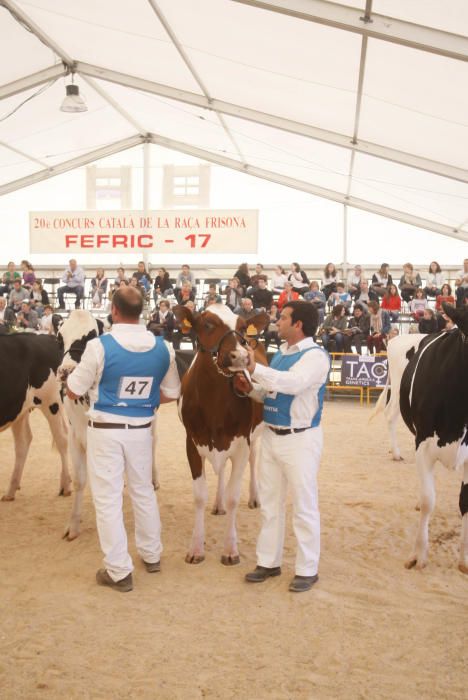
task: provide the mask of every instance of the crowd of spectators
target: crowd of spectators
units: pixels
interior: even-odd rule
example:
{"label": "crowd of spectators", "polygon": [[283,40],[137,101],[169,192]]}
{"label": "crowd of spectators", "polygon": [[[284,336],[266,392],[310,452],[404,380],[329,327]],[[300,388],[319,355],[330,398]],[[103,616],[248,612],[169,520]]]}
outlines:
{"label": "crowd of spectators", "polygon": [[[98,268],[90,281],[89,303],[92,308],[108,311],[115,290],[124,285],[132,285],[139,289],[149,308],[148,328],[157,335],[162,335],[179,348],[183,337],[171,308],[175,303],[188,305],[195,310],[207,309],[211,304],[224,303],[235,313],[247,320],[260,311],[266,311],[271,320],[263,335],[266,347],[279,344],[276,322],[285,303],[301,298],[317,307],[320,323],[317,338],[329,351],[361,353],[365,346],[369,352],[383,352],[390,337],[398,333],[402,319],[410,323],[410,329],[422,333],[431,333],[445,328],[449,322],[441,304],[462,305],[468,303],[468,257],[461,271],[455,275],[455,295],[438,262],[432,261],[423,280],[411,263],[404,263],[399,283],[395,284],[389,271],[389,265],[384,263],[367,279],[360,265],[356,265],[347,275],[346,280],[341,280],[335,264],[327,263],[319,280],[310,280],[297,262],[292,263],[289,270],[277,265],[270,279],[259,262],[251,273],[247,263],[242,263],[223,289],[213,280],[200,298],[194,273],[187,264],[183,265],[175,279],[171,279],[167,270],[161,266],[153,279],[142,260],[130,275],[121,266],[113,277],[108,279],[103,268]],[[29,261],[23,260],[18,271],[14,262],[10,262],[2,276],[0,288],[0,332],[18,329],[52,332],[52,307],[47,293]],[[61,283],[57,290],[58,312],[65,309],[65,296],[72,295],[76,309],[82,307],[85,296],[85,273],[75,259],[71,259],[61,278]],[[189,334],[188,338],[195,346],[195,336]]]}

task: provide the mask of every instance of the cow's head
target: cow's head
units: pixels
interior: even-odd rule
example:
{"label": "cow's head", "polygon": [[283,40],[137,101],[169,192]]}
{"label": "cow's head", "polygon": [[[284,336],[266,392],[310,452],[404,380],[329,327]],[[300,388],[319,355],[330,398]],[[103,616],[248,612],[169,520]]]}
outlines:
{"label": "cow's head", "polygon": [[69,375],[74,369],[80,361],[88,341],[101,335],[103,331],[103,325],[102,321],[96,319],[87,311],[78,309],[71,312],[69,316],[59,325],[57,333],[57,339],[60,346],[64,353],[62,362],[57,371],[57,375],[60,381],[64,383]]}
{"label": "cow's head", "polygon": [[187,306],[176,305],[173,310],[183,333],[188,333],[193,330],[198,338],[200,351],[211,353],[221,371],[227,371],[234,372],[243,369],[247,364],[248,354],[245,348],[246,342],[243,337],[236,329],[236,325],[238,318],[225,304],[214,304],[209,306],[209,309],[200,313],[193,313]]}
{"label": "cow's head", "polygon": [[239,316],[236,323],[236,329],[244,338],[253,350],[254,350],[256,359],[258,361],[262,364],[268,364],[264,343],[259,342],[261,334],[270,323],[270,318],[266,312],[262,312],[248,319],[245,319]]}
{"label": "cow's head", "polygon": [[458,327],[465,335],[468,335],[468,304],[466,303],[461,307],[454,307],[453,305],[443,302],[442,304],[444,312]]}

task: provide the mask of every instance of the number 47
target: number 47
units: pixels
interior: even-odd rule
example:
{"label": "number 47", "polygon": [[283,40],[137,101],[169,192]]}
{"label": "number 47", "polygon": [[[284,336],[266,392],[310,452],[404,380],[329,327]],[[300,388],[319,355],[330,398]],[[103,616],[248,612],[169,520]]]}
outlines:
{"label": "number 47", "polygon": [[[150,382],[146,381],[142,381],[136,382],[137,381],[132,381],[125,387],[124,391],[132,395],[136,393],[139,395],[141,395],[148,384]],[[139,392],[137,389],[137,382],[140,386]]]}
{"label": "number 47", "polygon": [[211,234],[190,234],[185,237],[185,241],[186,240],[190,241],[190,247],[195,249],[196,245],[196,239],[197,237],[203,239],[203,241],[200,247],[202,248],[206,247],[211,237]]}

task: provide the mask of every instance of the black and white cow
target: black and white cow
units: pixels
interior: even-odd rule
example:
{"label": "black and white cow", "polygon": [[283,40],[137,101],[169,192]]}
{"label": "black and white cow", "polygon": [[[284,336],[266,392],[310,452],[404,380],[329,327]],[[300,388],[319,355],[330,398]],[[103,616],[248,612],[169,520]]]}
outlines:
{"label": "black and white cow", "polygon": [[6,501],[13,501],[20,486],[24,466],[32,439],[29,416],[32,409],[39,408],[47,419],[53,438],[53,443],[60,453],[61,463],[60,495],[68,496],[71,492],[70,488],[71,482],[68,466],[67,439],[67,425],[56,375],[57,369],[62,360],[62,353],[55,338],[50,336],[20,333],[0,336],[0,432],[11,427],[14,436],[15,452],[15,463],[8,490],[1,500]]}
{"label": "black and white cow", "polygon": [[463,471],[462,482],[459,501],[462,523],[459,569],[468,575],[468,307],[457,308],[444,304],[444,310],[458,328],[427,337],[410,358],[402,377],[400,388],[400,408],[403,419],[411,432],[415,435],[416,459],[421,484],[420,519],[414,552],[406,563],[406,567],[422,568],[427,564],[429,522],[435,503],[434,468],[437,460],[450,468],[457,468]]}

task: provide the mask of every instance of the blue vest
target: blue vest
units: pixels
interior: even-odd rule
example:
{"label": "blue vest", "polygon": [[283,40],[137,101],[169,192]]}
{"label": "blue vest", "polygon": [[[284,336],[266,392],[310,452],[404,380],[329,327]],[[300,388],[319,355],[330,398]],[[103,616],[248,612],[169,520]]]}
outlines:
{"label": "blue vest", "polygon": [[[264,418],[265,422],[271,425],[286,428],[291,427],[291,408],[293,400],[296,398],[294,395],[277,392],[274,396],[266,396],[264,402]],[[306,353],[313,350],[318,350],[321,352],[326,352],[321,347],[315,346],[292,354],[285,355],[279,350],[274,356],[271,362],[270,367],[276,370],[283,371],[287,371]],[[310,427],[317,427],[320,423],[323,407],[323,400],[326,386],[328,379],[328,375],[318,392],[318,408],[311,422]]]}
{"label": "blue vest", "polygon": [[155,346],[147,351],[141,352],[129,351],[122,347],[110,333],[98,338],[104,347],[104,366],[99,387],[98,399],[94,405],[95,410],[128,417],[151,417],[160,402],[160,384],[169,367],[170,361],[169,352],[162,338],[155,338]]}

